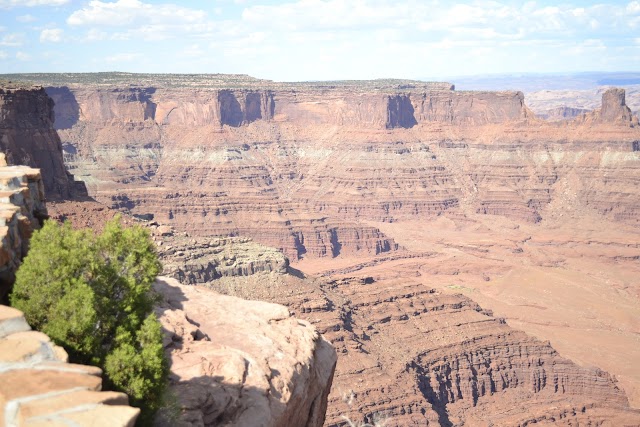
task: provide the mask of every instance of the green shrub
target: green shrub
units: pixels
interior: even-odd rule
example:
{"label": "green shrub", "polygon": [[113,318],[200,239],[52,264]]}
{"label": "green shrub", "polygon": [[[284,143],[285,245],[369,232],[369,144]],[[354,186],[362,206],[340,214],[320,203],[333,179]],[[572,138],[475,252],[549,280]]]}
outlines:
{"label": "green shrub", "polygon": [[123,391],[129,395],[131,404],[142,409],[140,420],[142,424],[150,423],[154,412],[160,406],[168,372],[163,350],[160,324],[152,312],[153,298],[151,286],[161,268],[155,249],[147,231],[139,227],[123,228],[117,218],[108,223],[101,234],[95,235],[87,230],[75,230],[67,223],[63,225],[48,220],[32,237],[29,251],[16,275],[16,280],[10,300],[13,306],[23,311],[31,326],[49,335],[52,340],[66,349],[72,362],[93,364],[103,368],[106,388]]}

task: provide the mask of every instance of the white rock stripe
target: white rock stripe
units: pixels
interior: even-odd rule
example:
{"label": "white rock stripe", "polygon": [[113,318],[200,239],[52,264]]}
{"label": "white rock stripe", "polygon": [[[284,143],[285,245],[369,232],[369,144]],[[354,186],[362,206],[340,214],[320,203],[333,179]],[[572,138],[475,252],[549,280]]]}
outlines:
{"label": "white rock stripe", "polygon": [[16,317],[12,318],[6,319],[0,322],[0,338],[3,338],[11,334],[21,332],[30,331],[31,329],[24,317]]}

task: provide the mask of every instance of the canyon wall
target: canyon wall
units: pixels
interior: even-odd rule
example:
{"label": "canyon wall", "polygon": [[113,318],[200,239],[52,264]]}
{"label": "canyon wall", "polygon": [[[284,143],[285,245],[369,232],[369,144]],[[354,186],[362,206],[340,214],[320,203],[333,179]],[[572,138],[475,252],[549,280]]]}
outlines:
{"label": "canyon wall", "polygon": [[[164,328],[166,349],[171,361],[172,374],[170,386],[179,398],[179,421],[171,408],[165,408],[156,422],[175,426],[175,421],[208,425],[322,426],[336,362],[336,352],[311,325],[292,317],[285,307],[266,303],[244,301],[193,288],[184,288],[161,281],[156,286],[164,298],[156,311]],[[67,353],[44,334],[32,331],[20,311],[0,305],[0,417],[8,426],[28,424],[55,424],[133,426],[140,410],[129,407],[126,394],[112,392],[99,393],[102,384],[100,368],[67,364]],[[3,147],[12,161],[21,154],[25,159],[50,157],[50,163],[42,163],[43,171],[25,166],[6,166],[4,153],[0,153],[0,298],[8,292],[20,260],[27,254],[29,238],[48,216],[45,204],[46,176],[57,200],[78,195],[67,174],[59,175],[57,166],[63,166],[60,142],[53,128],[52,102],[41,89],[0,90],[5,96],[2,100]],[[262,262],[233,255],[233,265],[224,257],[208,272],[196,268],[186,272],[190,277],[249,274],[272,267],[276,271],[286,271],[289,262],[278,252]],[[230,239],[221,245],[245,244],[255,251],[250,241]],[[174,234],[170,229],[156,225],[157,236]],[[254,117],[252,99],[248,96],[246,117]],[[101,118],[111,117],[109,109],[104,107]],[[142,93],[125,99],[144,100]],[[81,200],[95,210],[95,201]],[[61,113],[62,121],[72,119]],[[75,206],[80,204],[77,199],[69,202]],[[202,364],[195,367],[196,358]],[[135,108],[127,111],[135,115]]]}
{"label": "canyon wall", "polygon": [[[355,422],[384,422],[388,425],[492,425],[519,426],[540,423],[555,425],[634,425],[640,421],[640,411],[631,408],[621,385],[615,377],[600,369],[577,364],[561,356],[548,342],[537,339],[511,327],[503,320],[465,296],[431,288],[432,275],[442,275],[447,282],[462,275],[462,284],[479,269],[505,268],[498,251],[490,254],[483,248],[495,244],[485,235],[480,239],[472,232],[460,230],[460,242],[433,237],[449,250],[445,252],[407,252],[348,263],[345,268],[330,269],[331,262],[317,262],[323,278],[309,277],[294,268],[282,269],[282,256],[269,249],[240,238],[224,239],[185,235],[151,223],[165,264],[172,266],[167,273],[187,284],[195,284],[231,295],[285,304],[296,317],[310,321],[335,347],[340,357],[329,398],[326,426],[345,425],[344,416]],[[507,257],[516,257],[516,263],[526,263],[522,250],[513,250],[513,241],[527,242],[526,238],[507,235],[504,251]],[[469,266],[470,260],[453,254],[467,250],[476,252],[479,258],[497,266]],[[527,307],[520,296],[508,298],[516,305],[514,310],[548,311],[546,306]],[[221,266],[235,273],[228,275],[201,274],[185,275],[184,271],[203,272],[215,271]],[[579,313],[571,316],[593,316],[582,301]],[[550,321],[544,314],[535,316],[535,321],[543,324]],[[611,295],[597,295],[609,304]],[[413,239],[419,238],[420,230],[409,233]],[[461,285],[453,287],[456,291],[472,289]],[[546,293],[546,288],[538,283],[539,293]],[[556,309],[566,310],[566,301]],[[517,233],[527,236],[527,229]],[[623,254],[621,247],[614,253]],[[436,234],[432,228],[426,234]]]}
{"label": "canyon wall", "polygon": [[[63,140],[68,168],[87,184],[93,196],[102,203],[142,214],[149,213],[177,225],[191,223],[202,233],[213,235],[244,235],[281,249],[292,259],[365,253],[374,254],[397,250],[398,245],[377,230],[358,221],[362,211],[375,219],[392,220],[394,211],[402,211],[401,215],[434,214],[458,205],[457,196],[449,189],[418,188],[421,197],[408,193],[400,200],[391,195],[362,206],[343,203],[344,191],[355,192],[352,175],[359,174],[381,155],[388,157],[417,150],[404,147],[379,147],[376,134],[365,149],[371,157],[354,159],[348,170],[342,170],[348,158],[333,164],[338,170],[325,170],[342,148],[322,141],[334,137],[337,129],[376,129],[382,132],[393,129],[410,129],[422,123],[463,124],[487,124],[526,119],[529,115],[520,93],[459,93],[442,84],[435,90],[396,93],[381,91],[361,93],[353,89],[346,92],[333,88],[266,90],[212,90],[153,88],[112,88],[48,87],[47,91],[55,101],[56,125]],[[416,170],[427,182],[448,181],[443,166],[419,165]],[[415,162],[433,158],[426,144],[420,144]],[[361,135],[348,135],[342,144],[350,144],[363,140]],[[243,220],[248,216],[262,218],[259,230],[249,221]],[[332,181],[338,190],[325,189]],[[413,166],[406,173],[415,173]],[[337,210],[339,219],[332,218]]]}
{"label": "canyon wall", "polygon": [[[354,423],[384,423],[391,426],[426,425],[430,426],[483,425],[518,426],[546,422],[553,425],[633,425],[640,422],[640,411],[630,408],[624,392],[615,378],[600,369],[580,366],[560,356],[551,345],[512,328],[504,321],[463,295],[454,295],[431,288],[418,276],[399,276],[396,271],[372,268],[369,272],[332,272],[330,277],[318,279],[293,271],[294,275],[271,271],[233,277],[223,277],[199,283],[223,293],[285,304],[296,317],[310,321],[334,346],[338,353],[338,362],[328,405],[326,426],[345,426],[345,416]],[[410,258],[398,257],[395,261],[418,263],[434,258],[435,254],[415,254]],[[174,248],[185,251],[195,244],[184,239],[182,243],[169,239]],[[238,244],[228,255],[229,259],[246,251]],[[196,247],[202,247],[203,238],[194,238]],[[214,255],[218,246],[207,249]]]}
{"label": "canyon wall", "polygon": [[539,222],[560,199],[566,182],[576,183],[572,209],[584,210],[636,225],[640,220],[634,198],[638,196],[637,186],[631,185],[638,176],[636,147],[640,134],[619,89],[604,93],[602,110],[582,115],[570,123],[548,123],[531,115],[520,92],[457,92],[446,87],[363,90],[352,87],[300,87],[294,86],[277,89],[214,89],[178,88],[50,87],[46,90],[53,96],[68,169],[87,184],[92,196],[105,205],[143,215],[151,215],[186,232],[186,224],[200,235],[246,236],[282,250],[290,259],[378,254],[397,251],[400,246],[373,223],[433,218],[444,213],[497,215],[531,223]]}
{"label": "canyon wall", "polygon": [[46,92],[55,102],[56,129],[69,129],[79,122],[98,124],[102,126],[119,122],[140,123],[148,120],[157,125],[188,126],[224,126],[237,127],[259,121],[291,122],[296,124],[329,125],[383,128],[410,128],[420,123],[428,122],[478,125],[525,119],[533,116],[524,104],[524,95],[520,92],[458,92],[444,89],[412,92],[397,92],[383,91],[370,93],[335,89],[298,90],[291,88],[279,90],[230,90],[175,89],[158,87],[135,88],[47,87]]}

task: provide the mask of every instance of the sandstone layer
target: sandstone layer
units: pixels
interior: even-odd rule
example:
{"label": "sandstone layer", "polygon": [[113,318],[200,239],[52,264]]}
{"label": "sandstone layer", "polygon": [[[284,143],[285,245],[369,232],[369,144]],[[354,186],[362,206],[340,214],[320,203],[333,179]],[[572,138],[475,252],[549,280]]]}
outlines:
{"label": "sandstone layer", "polygon": [[0,304],[0,419],[5,427],[69,425],[78,426],[133,427],[140,411],[136,408],[128,406],[128,398],[125,394],[116,392],[100,392],[102,384],[101,369],[94,367],[67,363],[68,357],[64,349],[52,343],[45,334],[31,330],[21,311]]}
{"label": "sandstone layer", "polygon": [[[379,266],[341,274],[333,272],[330,280],[271,272],[223,277],[209,281],[206,285],[218,291],[247,298],[272,301],[285,304],[298,317],[310,321],[338,350],[338,364],[329,401],[326,426],[346,425],[345,417],[354,422],[384,422],[388,425],[484,425],[519,426],[537,422],[567,425],[586,423],[596,425],[634,425],[640,422],[640,412],[629,408],[626,396],[614,378],[597,368],[584,368],[560,356],[550,345],[509,327],[503,319],[494,317],[465,296],[429,288],[419,277],[409,277]],[[418,265],[438,257],[435,253],[409,258],[398,258],[396,262]]]}
{"label": "sandstone layer", "polygon": [[287,273],[290,261],[280,252],[274,249],[254,242],[249,238],[230,237],[226,238],[210,238],[193,237],[185,233],[176,232],[172,227],[159,225],[155,221],[146,225],[151,229],[152,237],[158,244],[158,253],[163,263],[163,274],[177,279],[180,283],[190,285],[205,284],[222,277],[242,277],[264,272]]}
{"label": "sandstone layer", "polygon": [[[401,201],[392,193],[368,206],[343,205],[344,193],[358,197],[372,196],[367,187],[352,182],[364,166],[380,157],[417,151],[416,162],[434,157],[424,143],[410,149],[403,146],[378,149],[363,147],[371,155],[364,157],[359,153],[344,177],[337,177],[326,167],[352,162],[335,144],[343,139],[346,144],[360,141],[362,136],[340,135],[339,129],[376,129],[384,134],[389,129],[410,129],[425,123],[481,125],[526,119],[530,114],[524,105],[522,93],[457,93],[446,85],[417,87],[403,84],[406,92],[383,87],[366,94],[352,88],[345,93],[335,87],[287,88],[281,90],[231,89],[113,88],[48,87],[48,91],[56,102],[57,127],[64,141],[68,166],[91,188],[91,195],[106,205],[143,215],[152,213],[159,221],[168,221],[185,230],[184,224],[189,223],[201,234],[249,236],[281,249],[292,259],[361,253],[375,254],[397,250],[397,245],[373,227],[364,226],[357,221],[360,210],[376,210],[378,218],[394,218],[387,213],[398,209],[409,214],[434,214],[457,204],[457,198],[445,189],[417,188],[421,199],[412,204],[413,194],[405,194]],[[448,180],[441,166],[419,166],[417,178],[431,181]],[[373,134],[370,143],[376,145],[380,135]],[[133,191],[121,192],[122,186],[131,186]]]}
{"label": "sandstone layer", "polygon": [[324,422],[328,396],[336,363],[336,351],[308,322],[291,317],[287,308],[279,305],[224,296],[204,288],[180,285],[175,279],[160,278],[154,287],[165,300],[156,310],[165,331],[165,347],[171,363],[170,390],[176,397],[181,410],[178,420],[166,420],[167,425],[226,426],[296,426],[321,427]]}

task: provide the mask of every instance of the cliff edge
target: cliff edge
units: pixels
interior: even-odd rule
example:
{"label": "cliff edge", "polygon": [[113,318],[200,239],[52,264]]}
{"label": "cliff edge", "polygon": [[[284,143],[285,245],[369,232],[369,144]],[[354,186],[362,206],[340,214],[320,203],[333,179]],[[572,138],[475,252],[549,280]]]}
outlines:
{"label": "cliff edge", "polygon": [[320,427],[324,422],[327,403],[337,359],[335,350],[308,322],[291,317],[287,308],[280,305],[257,301],[248,301],[220,294],[201,287],[180,285],[175,279],[160,277],[154,288],[164,297],[164,301],[156,310],[165,331],[165,347],[171,363],[170,389],[177,398],[181,412],[179,420],[167,418],[166,425],[236,426],[277,427],[293,426]]}

